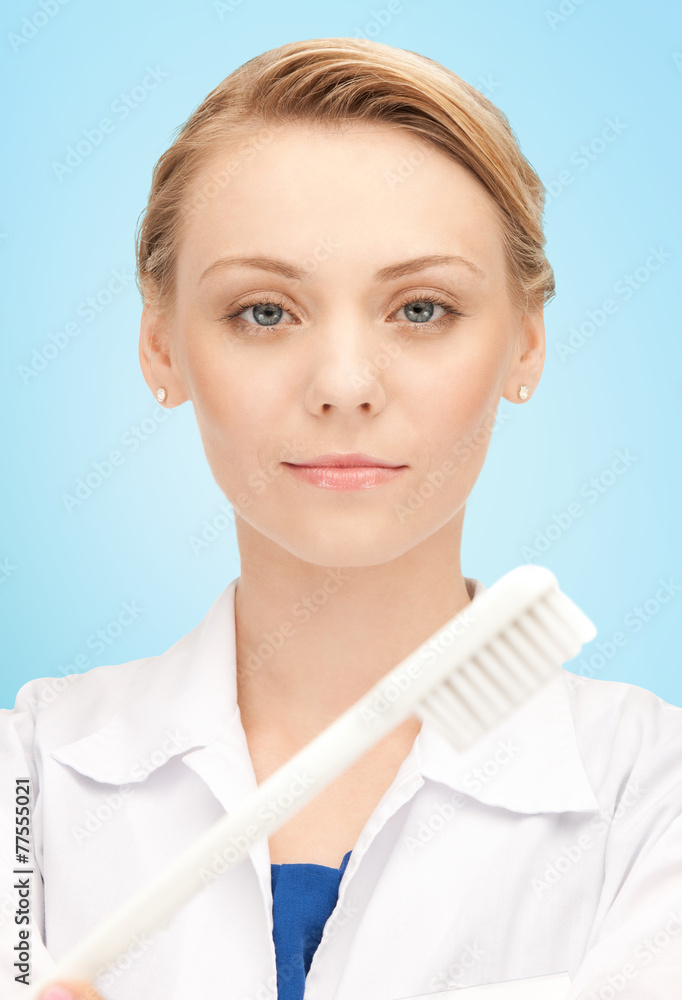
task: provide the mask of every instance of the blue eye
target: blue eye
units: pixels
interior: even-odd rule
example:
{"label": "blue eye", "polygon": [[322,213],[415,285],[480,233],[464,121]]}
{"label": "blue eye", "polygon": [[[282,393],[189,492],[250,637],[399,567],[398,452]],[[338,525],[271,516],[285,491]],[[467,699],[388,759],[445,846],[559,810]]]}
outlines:
{"label": "blue eye", "polygon": [[405,314],[409,320],[413,320],[419,323],[427,322],[431,320],[434,312],[435,302],[428,300],[414,300],[416,301],[407,303],[401,308],[405,308]]}
{"label": "blue eye", "polygon": [[[430,323],[437,324],[449,317],[462,317],[464,314],[447,303],[428,294],[417,298],[412,298],[404,301],[397,311],[404,309],[410,326]],[[433,320],[434,306],[440,306],[444,311],[445,315]]]}
{"label": "blue eye", "polygon": [[[285,303],[275,297],[271,298],[264,298],[245,300],[236,305],[233,312],[222,317],[223,322],[238,322],[252,327],[271,328],[281,326],[283,317],[288,317],[289,321],[296,321],[294,315],[285,309]],[[421,325],[434,327],[456,317],[463,317],[465,314],[443,301],[430,294],[416,296],[405,299],[395,312],[404,309],[407,320],[400,321],[411,326]],[[442,316],[433,319],[436,305],[445,312]],[[243,314],[252,309],[252,319],[244,318]]]}
{"label": "blue eye", "polygon": [[228,320],[241,318],[242,314],[252,308],[252,313],[255,323],[251,323],[248,319],[243,320],[250,325],[256,325],[264,327],[269,327],[278,325],[283,315],[291,315],[285,312],[283,303],[274,300],[266,299],[264,300],[252,300],[248,302],[243,302],[238,305],[234,312],[224,318]]}
{"label": "blue eye", "polygon": [[268,326],[275,325],[281,318],[284,311],[281,306],[274,303],[258,303],[251,307],[257,324]]}

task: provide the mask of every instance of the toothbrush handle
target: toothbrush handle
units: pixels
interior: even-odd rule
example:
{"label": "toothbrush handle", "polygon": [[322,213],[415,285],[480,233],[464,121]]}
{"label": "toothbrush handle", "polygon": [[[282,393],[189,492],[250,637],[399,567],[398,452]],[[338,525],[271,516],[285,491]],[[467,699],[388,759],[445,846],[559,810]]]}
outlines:
{"label": "toothbrush handle", "polygon": [[[41,991],[54,980],[83,979],[92,981],[110,962],[127,949],[134,939],[169,921],[179,908],[214,878],[216,855],[221,859],[220,875],[240,862],[255,842],[282,825],[361,755],[412,713],[421,719],[420,700],[429,696],[443,679],[497,633],[514,621],[520,612],[557,585],[553,573],[542,567],[529,565],[510,572],[453,618],[372,687],[366,694],[266,780],[233,811],[216,822],[120,907],[107,917],[57,962],[49,977],[22,994],[28,1000],[37,1000]],[[594,626],[582,615],[583,641],[593,637]]]}
{"label": "toothbrush handle", "polygon": [[220,874],[237,865],[256,841],[282,825],[322,789],[411,712],[413,705],[409,698],[399,699],[371,720],[361,714],[366,697],[351,707],[286,763],[271,775],[231,813],[217,821],[127,901],[101,922],[58,962],[48,977],[23,994],[29,1000],[36,1000],[48,983],[61,979],[92,979],[110,962],[127,949],[133,939],[168,921],[185,902],[217,876],[212,866],[220,857]]}

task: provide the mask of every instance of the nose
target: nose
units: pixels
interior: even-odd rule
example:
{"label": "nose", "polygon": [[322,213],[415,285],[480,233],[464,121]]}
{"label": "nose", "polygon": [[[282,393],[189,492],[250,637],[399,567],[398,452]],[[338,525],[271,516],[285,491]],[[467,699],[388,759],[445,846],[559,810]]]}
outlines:
{"label": "nose", "polygon": [[305,405],[312,414],[319,415],[336,411],[347,414],[362,412],[375,415],[386,406],[386,393],[383,370],[377,366],[375,355],[385,356],[378,345],[373,349],[367,345],[376,342],[362,325],[349,323],[343,332],[338,330],[320,331],[316,342],[318,347],[316,356],[312,363],[305,393]]}

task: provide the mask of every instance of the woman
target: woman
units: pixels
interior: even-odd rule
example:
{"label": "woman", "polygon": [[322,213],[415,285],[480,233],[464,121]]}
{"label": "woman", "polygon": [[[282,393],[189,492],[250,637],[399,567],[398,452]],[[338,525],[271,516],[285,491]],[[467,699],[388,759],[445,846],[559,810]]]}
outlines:
{"label": "woman", "polygon": [[[464,507],[483,465],[501,397],[521,405],[537,388],[545,357],[543,306],[555,293],[542,230],[543,187],[502,113],[458,76],[425,56],[362,40],[335,38],[289,43],[243,64],[206,98],[159,161],[138,242],[138,276],[144,300],[139,357],[148,387],[165,408],[191,400],[213,476],[233,507],[242,568],[197,627],[163,655],[79,674],[48,704],[44,680],[27,683],[2,721],[7,786],[31,778],[31,981],[209,825],[314,737],[485,587],[460,571]],[[45,1000],[104,995],[108,1000],[289,997],[388,1000],[567,972],[571,998],[682,997],[682,711],[634,685],[577,678],[565,671],[489,737],[460,756],[431,727],[410,717],[223,878],[216,877],[162,932],[140,941],[91,984],[65,983],[44,993]],[[14,989],[16,925],[3,923],[3,996]]]}

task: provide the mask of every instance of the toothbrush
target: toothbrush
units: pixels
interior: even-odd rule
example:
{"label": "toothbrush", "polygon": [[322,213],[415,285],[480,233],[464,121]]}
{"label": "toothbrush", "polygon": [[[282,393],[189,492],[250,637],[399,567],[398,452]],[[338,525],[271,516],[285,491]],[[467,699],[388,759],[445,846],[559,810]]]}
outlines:
{"label": "toothbrush", "polygon": [[[99,924],[57,962],[50,975],[21,994],[29,1000],[36,1000],[49,983],[72,979],[94,980],[135,938],[167,923],[181,906],[208,883],[241,862],[255,842],[280,827],[345,769],[411,714],[430,723],[461,753],[482,737],[559,673],[563,663],[573,658],[597,634],[593,622],[560,590],[555,576],[546,568],[529,563],[508,572],[402,661],[312,741],[264,781],[230,813],[220,818],[135,894]],[[220,859],[220,873],[215,871],[216,854]],[[205,871],[214,872],[207,881]]]}

